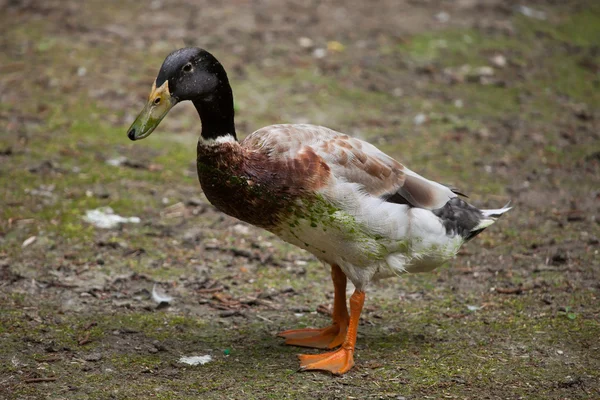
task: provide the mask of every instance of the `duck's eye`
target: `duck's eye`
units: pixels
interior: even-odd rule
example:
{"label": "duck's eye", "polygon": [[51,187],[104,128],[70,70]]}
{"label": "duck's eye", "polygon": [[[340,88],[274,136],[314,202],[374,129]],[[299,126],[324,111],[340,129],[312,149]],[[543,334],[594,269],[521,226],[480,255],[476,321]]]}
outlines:
{"label": "duck's eye", "polygon": [[161,99],[162,98],[158,97],[154,100],[153,104],[154,102],[154,105],[156,105],[160,104],[161,100]]}
{"label": "duck's eye", "polygon": [[192,69],[192,64],[190,63],[188,63],[184,65],[182,69],[183,69],[184,72],[190,72]]}

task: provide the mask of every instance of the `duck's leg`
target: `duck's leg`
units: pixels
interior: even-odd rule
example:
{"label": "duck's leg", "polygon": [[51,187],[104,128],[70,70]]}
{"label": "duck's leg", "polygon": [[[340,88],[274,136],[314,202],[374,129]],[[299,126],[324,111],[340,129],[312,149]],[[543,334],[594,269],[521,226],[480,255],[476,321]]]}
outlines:
{"label": "duck's leg", "polygon": [[334,301],[332,319],[333,321],[331,326],[325,328],[319,329],[312,328],[289,330],[280,333],[277,335],[286,339],[285,344],[304,347],[321,348],[334,348],[342,344],[346,335],[349,318],[346,303],[346,285],[347,279],[340,267],[336,265],[332,265],[331,270],[331,274],[334,285]]}
{"label": "duck's leg", "polygon": [[355,348],[358,324],[365,297],[365,292],[356,290],[350,299],[350,308],[351,312],[349,325],[345,340],[340,348],[334,351],[322,354],[312,355],[299,355],[300,363],[300,368],[304,370],[323,370],[328,371],[334,374],[342,374],[350,370],[354,364],[353,355]]}

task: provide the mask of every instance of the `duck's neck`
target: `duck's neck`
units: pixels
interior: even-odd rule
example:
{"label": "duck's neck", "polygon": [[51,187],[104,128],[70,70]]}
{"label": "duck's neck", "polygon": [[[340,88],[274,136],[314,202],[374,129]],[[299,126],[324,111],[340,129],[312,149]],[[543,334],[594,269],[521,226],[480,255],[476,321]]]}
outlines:
{"label": "duck's neck", "polygon": [[232,90],[226,79],[219,87],[212,97],[208,99],[194,100],[193,103],[200,117],[202,125],[201,137],[206,141],[216,140],[230,136],[237,140],[234,119],[234,107]]}

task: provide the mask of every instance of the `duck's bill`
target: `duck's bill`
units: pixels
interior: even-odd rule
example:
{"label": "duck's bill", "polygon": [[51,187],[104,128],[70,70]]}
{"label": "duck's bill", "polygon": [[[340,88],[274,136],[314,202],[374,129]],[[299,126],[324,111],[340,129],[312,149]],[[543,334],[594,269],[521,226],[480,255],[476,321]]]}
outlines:
{"label": "duck's bill", "polygon": [[128,137],[132,140],[139,140],[148,137],[160,123],[170,110],[177,102],[170,94],[168,86],[168,81],[165,81],[163,85],[157,88],[155,82],[149,97],[148,102],[131,126],[128,131]]}

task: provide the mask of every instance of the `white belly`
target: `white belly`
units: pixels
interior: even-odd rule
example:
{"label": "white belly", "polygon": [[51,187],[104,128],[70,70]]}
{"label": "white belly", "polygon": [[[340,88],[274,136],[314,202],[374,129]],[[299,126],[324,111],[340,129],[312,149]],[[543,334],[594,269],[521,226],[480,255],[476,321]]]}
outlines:
{"label": "white belly", "polygon": [[455,255],[462,242],[459,236],[448,237],[439,219],[429,211],[398,204],[387,203],[352,189],[348,195],[343,197],[343,202],[332,202],[322,195],[315,201],[298,203],[294,214],[273,231],[283,239],[310,252],[326,263],[339,265],[358,288],[372,279],[392,276],[407,272],[422,272],[432,270]]}

